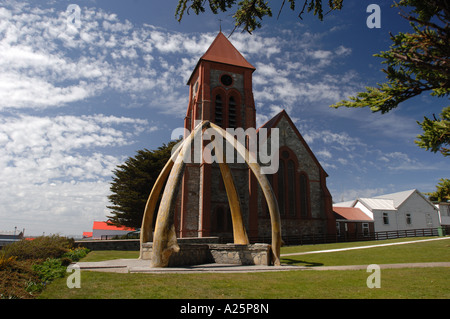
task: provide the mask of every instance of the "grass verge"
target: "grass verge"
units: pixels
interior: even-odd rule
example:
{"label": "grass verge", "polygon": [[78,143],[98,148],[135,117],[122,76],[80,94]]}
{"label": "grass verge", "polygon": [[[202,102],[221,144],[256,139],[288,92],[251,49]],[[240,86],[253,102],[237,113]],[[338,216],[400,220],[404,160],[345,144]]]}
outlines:
{"label": "grass verge", "polygon": [[[436,241],[419,242],[411,244],[391,246],[385,246],[363,249],[312,254],[306,254],[302,255],[281,257],[281,262],[285,264],[307,266],[328,266],[351,265],[385,264],[398,263],[440,262],[450,262],[450,238]],[[302,252],[303,246],[289,247],[288,251],[293,252]],[[327,249],[343,248],[341,245],[333,244],[324,248],[324,246],[316,250]],[[374,242],[379,244],[388,242]],[[283,249],[282,253],[286,253]]]}
{"label": "grass verge", "polygon": [[315,271],[311,270],[299,271],[233,274],[130,274],[108,273],[81,271],[81,289],[68,289],[64,279],[57,279],[48,286],[39,298],[58,299],[144,299],[148,298],[167,299],[224,299],[228,298],[237,299],[294,299],[301,298],[324,299],[370,299],[374,298],[389,299],[419,298],[436,299],[450,299],[450,278],[448,268],[425,268],[421,269],[386,269],[381,271],[381,288],[369,289],[365,283],[369,274],[365,270],[341,271]]}

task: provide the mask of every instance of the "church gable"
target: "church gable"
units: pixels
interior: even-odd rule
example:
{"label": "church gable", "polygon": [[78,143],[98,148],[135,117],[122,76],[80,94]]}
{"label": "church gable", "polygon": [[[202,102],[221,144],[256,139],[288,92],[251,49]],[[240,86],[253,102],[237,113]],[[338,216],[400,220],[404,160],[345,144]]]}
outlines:
{"label": "church gable", "polygon": [[269,136],[270,134],[270,128],[279,128],[279,143],[280,147],[287,147],[296,153],[299,163],[300,169],[308,172],[314,180],[320,180],[322,173],[326,177],[328,176],[310,148],[294,124],[285,110],[283,110],[259,128],[258,130],[265,127]]}
{"label": "church gable", "polygon": [[320,167],[315,159],[315,157],[310,150],[303,138],[300,139],[296,131],[297,131],[295,127],[292,127],[290,122],[284,116],[278,123],[276,127],[279,129],[279,142],[280,148],[288,148],[294,152],[296,156],[299,163],[299,170],[307,173],[310,179],[316,180],[320,180]]}
{"label": "church gable", "polygon": [[[278,171],[269,178],[277,198],[283,223],[285,229],[285,233],[290,234],[308,233],[313,232],[318,233],[327,232],[325,223],[315,223],[321,219],[328,219],[330,210],[331,196],[326,186],[326,173],[290,118],[286,112],[282,111],[262,126],[259,130],[262,128],[268,129],[267,134],[271,133],[270,129],[279,128],[279,166]],[[271,145],[269,139],[267,145]],[[268,139],[272,138],[269,134]]]}

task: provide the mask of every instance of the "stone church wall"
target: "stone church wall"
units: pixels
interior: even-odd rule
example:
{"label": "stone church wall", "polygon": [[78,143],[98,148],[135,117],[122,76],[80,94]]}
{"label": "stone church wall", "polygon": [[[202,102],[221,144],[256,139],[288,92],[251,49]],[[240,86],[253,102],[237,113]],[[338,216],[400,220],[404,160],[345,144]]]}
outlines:
{"label": "stone church wall", "polygon": [[[284,117],[276,124],[279,129],[279,147],[287,146],[296,154],[299,164],[297,173],[305,172],[308,176],[309,180],[310,198],[310,204],[311,218],[293,218],[281,217],[282,236],[295,236],[315,234],[325,234],[327,231],[327,224],[325,211],[324,196],[320,179],[320,169],[305,146],[300,140],[288,121]],[[258,187],[258,235],[261,237],[271,237],[271,224],[268,211],[265,203],[264,196],[259,186]],[[270,136],[267,144],[270,145]]]}

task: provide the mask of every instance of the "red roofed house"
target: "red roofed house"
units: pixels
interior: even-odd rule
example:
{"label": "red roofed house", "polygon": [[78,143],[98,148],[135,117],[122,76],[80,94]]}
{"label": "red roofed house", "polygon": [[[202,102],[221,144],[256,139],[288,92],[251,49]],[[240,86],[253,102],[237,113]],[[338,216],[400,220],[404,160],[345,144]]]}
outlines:
{"label": "red roofed house", "polygon": [[93,226],[92,239],[110,239],[115,236],[122,236],[127,234],[131,232],[136,230],[134,228],[124,227],[119,227],[111,225],[108,225],[107,222],[95,221],[94,220]]}
{"label": "red roofed house", "polygon": [[83,232],[83,239],[92,239],[93,232]]}
{"label": "red roofed house", "polygon": [[336,219],[336,228],[338,237],[345,238],[346,240],[354,238],[355,239],[360,239],[365,237],[369,237],[374,231],[374,220],[358,208],[352,207],[333,207],[334,214]]}

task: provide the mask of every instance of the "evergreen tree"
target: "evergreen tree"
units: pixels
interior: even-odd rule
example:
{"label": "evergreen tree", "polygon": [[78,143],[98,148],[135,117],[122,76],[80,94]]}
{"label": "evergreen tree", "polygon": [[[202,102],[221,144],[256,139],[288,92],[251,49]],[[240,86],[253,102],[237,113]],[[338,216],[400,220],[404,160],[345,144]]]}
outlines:
{"label": "evergreen tree", "polygon": [[445,156],[450,156],[450,148],[444,146],[450,146],[450,107],[446,107],[440,115],[440,119],[434,118],[434,120],[430,120],[429,118],[425,117],[422,123],[418,122],[421,126],[424,132],[422,135],[418,136],[418,140],[415,142],[421,147],[431,151],[435,153],[439,151]]}
{"label": "evergreen tree", "polygon": [[[355,96],[331,106],[336,107],[344,106],[349,107],[369,107],[374,112],[386,113],[395,108],[402,102],[429,91],[432,96],[443,98],[450,94],[450,29],[449,25],[450,19],[450,2],[446,0],[402,0],[397,4],[393,5],[399,7],[408,7],[412,10],[408,15],[400,14],[410,22],[413,32],[391,35],[392,44],[389,51],[379,53],[375,55],[384,59],[383,63],[388,66],[382,71],[386,73],[387,82],[380,84],[376,87],[367,87],[365,92],[359,93]],[[440,119],[431,120],[425,116],[424,122],[420,123],[424,133],[418,136],[416,143],[421,147],[434,152],[441,151],[444,156],[449,155],[449,149],[442,146],[450,144],[450,127],[449,123],[450,113],[449,108],[444,108]]]}
{"label": "evergreen tree", "polygon": [[113,205],[107,207],[112,210],[111,216],[108,216],[110,223],[114,225],[139,228],[141,225],[144,211],[147,200],[152,188],[162,169],[170,158],[172,148],[179,141],[171,141],[168,145],[164,144],[156,150],[151,151],[146,149],[137,151],[137,154],[133,157],[128,158],[124,164],[118,166],[113,172],[114,174],[110,189],[112,193],[108,198]]}
{"label": "evergreen tree", "polygon": [[436,187],[436,191],[431,193],[427,193],[425,194],[429,196],[430,201],[434,201],[443,202],[450,201],[450,179],[440,179],[440,181]]}

